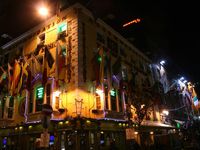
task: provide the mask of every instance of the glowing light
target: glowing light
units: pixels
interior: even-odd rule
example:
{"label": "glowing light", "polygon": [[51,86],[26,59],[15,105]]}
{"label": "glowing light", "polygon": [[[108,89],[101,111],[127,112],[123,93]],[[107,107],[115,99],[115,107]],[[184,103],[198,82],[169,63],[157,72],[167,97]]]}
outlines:
{"label": "glowing light", "polygon": [[43,6],[38,9],[38,13],[42,16],[47,16],[48,14],[48,9],[45,7]]}
{"label": "glowing light", "polygon": [[27,128],[32,129],[32,126],[31,125]]}
{"label": "glowing light", "polygon": [[90,120],[86,120],[86,123],[89,124],[92,122]]}
{"label": "glowing light", "polygon": [[170,114],[169,113],[169,111],[165,110],[164,109],[162,113],[166,115]]}
{"label": "glowing light", "polygon": [[110,92],[111,96],[115,96],[116,93],[115,90],[111,90]]}
{"label": "glowing light", "polygon": [[184,77],[182,77],[179,79],[180,81],[184,80]]}
{"label": "glowing light", "polygon": [[187,81],[188,80],[184,80],[183,83],[185,84]]}
{"label": "glowing light", "polygon": [[56,95],[56,97],[60,95],[61,92],[60,91],[56,91],[52,94],[54,94],[55,97]]}
{"label": "glowing light", "polygon": [[163,59],[161,62],[160,60],[160,64],[163,65],[166,63]]}
{"label": "glowing light", "polygon": [[141,107],[141,109],[144,108],[145,104],[142,104]]}
{"label": "glowing light", "polygon": [[63,122],[59,122],[59,125],[63,125]]}
{"label": "glowing light", "polygon": [[19,129],[22,130],[23,128],[24,127],[20,126]]}
{"label": "glowing light", "polygon": [[57,91],[53,92],[52,106],[54,106],[55,108],[56,102],[56,98],[59,97],[61,92],[60,91]]}
{"label": "glowing light", "polygon": [[104,94],[103,93],[103,90],[99,89],[96,89],[96,93],[100,95]]}
{"label": "glowing light", "polygon": [[104,134],[104,132],[102,131],[99,133]]}
{"label": "glowing light", "polygon": [[152,131],[151,130],[150,135],[153,135],[155,133]]}
{"label": "glowing light", "polygon": [[65,121],[65,124],[69,124],[69,121]]}
{"label": "glowing light", "polygon": [[137,131],[133,133],[136,135],[139,133]]}
{"label": "glowing light", "polygon": [[129,22],[124,24],[123,27],[130,26],[128,25],[135,24],[141,22],[141,19],[137,18],[138,19],[135,19]]}

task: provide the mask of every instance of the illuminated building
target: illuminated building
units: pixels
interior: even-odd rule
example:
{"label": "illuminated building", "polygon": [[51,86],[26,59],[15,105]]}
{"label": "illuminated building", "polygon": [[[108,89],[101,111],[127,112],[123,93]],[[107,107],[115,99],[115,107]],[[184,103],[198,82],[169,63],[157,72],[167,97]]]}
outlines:
{"label": "illuminated building", "polygon": [[[95,149],[98,147],[105,148],[109,146],[111,139],[115,139],[118,147],[122,149],[125,145],[126,134],[127,128],[131,128],[133,134],[130,138],[134,137],[141,145],[140,132],[136,131],[138,127],[136,109],[133,104],[134,99],[140,100],[145,95],[151,94],[151,87],[155,82],[152,76],[152,72],[150,67],[151,61],[142,53],[118,33],[100,19],[95,19],[91,12],[79,4],[75,4],[61,12],[59,18],[55,16],[51,18],[3,46],[0,61],[3,69],[0,71],[6,70],[6,77],[1,80],[0,103],[1,107],[0,134],[3,146],[18,146],[19,149],[29,149],[36,146],[42,136],[46,135],[42,128],[48,126],[49,138],[49,144],[60,149],[66,149],[70,148],[75,149],[88,149],[92,147]],[[160,117],[159,104],[153,105],[154,99],[152,99],[152,103],[148,108],[146,103],[141,103],[140,109],[147,107],[148,112],[141,121],[141,125],[149,135],[149,139],[153,141],[153,137],[156,133],[155,129],[159,128],[167,130],[165,132],[175,127],[169,125],[163,124]],[[43,104],[51,105],[53,111],[49,123],[47,118],[43,117]],[[148,101],[148,96],[143,100]],[[133,97],[136,95],[141,97]]]}

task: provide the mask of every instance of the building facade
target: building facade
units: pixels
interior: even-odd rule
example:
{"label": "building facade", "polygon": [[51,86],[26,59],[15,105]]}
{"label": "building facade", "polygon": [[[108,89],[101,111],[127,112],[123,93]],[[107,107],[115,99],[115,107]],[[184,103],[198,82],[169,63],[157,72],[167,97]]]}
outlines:
{"label": "building facade", "polygon": [[[125,149],[127,141],[135,139],[139,144],[148,146],[154,144],[155,134],[164,135],[174,132],[175,127],[168,124],[164,124],[161,113],[163,109],[159,108],[161,102],[161,98],[155,87],[156,79],[155,73],[150,66],[151,60],[143,54],[118,33],[100,19],[95,19],[91,12],[79,4],[76,4],[62,11],[59,16],[55,16],[47,20],[43,23],[3,46],[0,57],[1,66],[0,99],[0,127],[1,147],[7,148],[26,149],[35,149],[37,146],[61,149],[108,149],[114,140],[119,149]],[[168,84],[164,82],[160,84]],[[49,108],[44,107],[45,104]]]}

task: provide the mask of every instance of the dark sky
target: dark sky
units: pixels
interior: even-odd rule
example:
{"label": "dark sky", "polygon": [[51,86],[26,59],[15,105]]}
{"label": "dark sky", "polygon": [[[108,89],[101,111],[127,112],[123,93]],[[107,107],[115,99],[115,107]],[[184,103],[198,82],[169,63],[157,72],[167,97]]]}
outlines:
{"label": "dark sky", "polygon": [[[154,60],[158,60],[162,58],[167,60],[166,68],[168,68],[168,72],[175,78],[182,75],[193,82],[193,83],[200,82],[200,68],[199,55],[200,45],[199,47],[200,39],[200,26],[199,22],[200,14],[198,11],[198,4],[194,1],[182,1],[176,2],[173,0],[162,1],[155,0],[153,1],[145,0],[84,0],[78,0],[94,13],[96,17],[99,17],[110,25],[136,45],[137,47],[150,56],[153,56]],[[37,15],[36,8],[37,4],[45,1],[50,7],[52,16],[55,12],[55,6],[56,0],[0,0],[0,35],[7,34],[14,38],[42,21],[42,19]],[[137,24],[134,24],[125,28],[122,27],[123,24],[140,17],[141,22]],[[68,0],[67,3],[71,4],[77,0]],[[1,43],[6,39],[1,38]]]}

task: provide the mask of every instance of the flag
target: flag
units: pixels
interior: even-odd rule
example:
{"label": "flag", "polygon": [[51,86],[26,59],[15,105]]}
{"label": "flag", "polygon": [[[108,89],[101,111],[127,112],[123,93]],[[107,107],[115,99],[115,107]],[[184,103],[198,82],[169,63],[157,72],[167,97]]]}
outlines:
{"label": "flag", "polygon": [[59,82],[58,84],[59,80],[60,80],[64,81],[65,77],[66,68],[65,70],[66,57],[65,56],[67,55],[63,55],[62,50],[62,48],[59,42],[57,42],[56,51],[56,73],[55,77],[56,81],[56,86],[58,86]]}
{"label": "flag", "polygon": [[50,68],[52,68],[52,67],[54,63],[54,59],[50,52],[49,53],[49,48],[48,50],[47,46],[44,47],[45,52],[44,56],[45,54],[45,58],[47,61],[47,63]]}
{"label": "flag", "polygon": [[27,79],[28,75],[28,71],[27,70],[28,64],[26,60],[23,64],[22,62],[22,67],[20,68],[22,68],[19,84],[18,82],[17,92],[19,93],[22,87],[23,79]]}
{"label": "flag", "polygon": [[11,89],[12,81],[13,73],[13,69],[9,63],[8,64],[8,91],[12,90]]}
{"label": "flag", "polygon": [[0,77],[0,85],[2,83],[5,78],[6,80],[7,74],[7,72],[3,69],[2,65],[0,68],[2,71],[2,75]]}
{"label": "flag", "polygon": [[10,93],[11,91],[11,95],[16,94],[16,92],[15,91],[18,85],[20,78],[21,70],[21,66],[17,60],[15,60],[14,68],[13,73],[12,83]]}
{"label": "flag", "polygon": [[8,76],[6,71],[5,71],[3,67],[0,67],[2,71],[2,75],[0,77],[0,93],[5,93],[7,91],[7,87],[8,85],[7,84],[8,80],[7,76]]}
{"label": "flag", "polygon": [[41,65],[33,53],[31,56],[31,64],[30,62],[32,76],[34,77],[39,73],[41,73]]}

